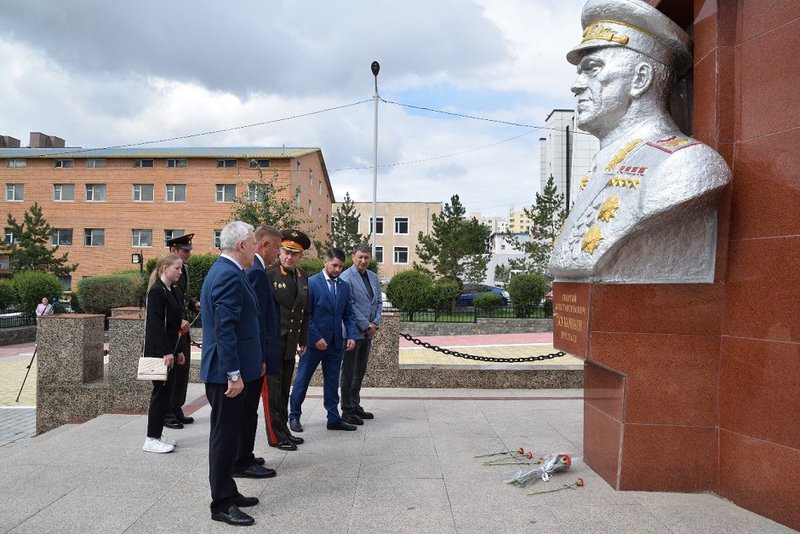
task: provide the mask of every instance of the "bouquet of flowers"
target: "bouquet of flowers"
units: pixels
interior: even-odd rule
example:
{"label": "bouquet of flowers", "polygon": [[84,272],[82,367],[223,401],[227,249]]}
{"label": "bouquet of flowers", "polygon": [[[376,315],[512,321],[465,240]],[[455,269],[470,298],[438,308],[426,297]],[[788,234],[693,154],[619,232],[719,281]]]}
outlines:
{"label": "bouquet of flowers", "polygon": [[536,467],[530,470],[520,470],[510,479],[505,482],[509,484],[522,487],[529,481],[539,479],[547,482],[552,474],[557,472],[566,471],[571,465],[572,461],[570,456],[565,453],[553,453],[542,459],[540,464]]}

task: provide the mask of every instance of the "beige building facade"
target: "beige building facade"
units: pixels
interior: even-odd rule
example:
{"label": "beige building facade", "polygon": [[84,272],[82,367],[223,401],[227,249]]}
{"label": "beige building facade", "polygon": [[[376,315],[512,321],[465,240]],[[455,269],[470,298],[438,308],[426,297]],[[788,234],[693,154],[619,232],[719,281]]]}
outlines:
{"label": "beige building facade", "polygon": [[[376,259],[379,264],[379,277],[390,278],[399,272],[412,268],[415,261],[420,262],[415,249],[418,242],[418,233],[428,234],[432,231],[432,215],[441,213],[442,202],[377,202],[376,231]],[[373,207],[371,202],[355,202],[354,206],[359,215],[359,233],[369,238]]]}

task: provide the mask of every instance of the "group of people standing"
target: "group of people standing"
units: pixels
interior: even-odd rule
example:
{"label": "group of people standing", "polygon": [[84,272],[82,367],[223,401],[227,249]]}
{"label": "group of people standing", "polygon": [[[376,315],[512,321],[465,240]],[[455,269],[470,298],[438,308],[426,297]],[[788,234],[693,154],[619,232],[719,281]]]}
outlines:
{"label": "group of people standing", "polygon": [[[309,278],[297,265],[311,242],[300,230],[281,231],[265,225],[256,229],[241,221],[232,221],[221,231],[220,242],[221,254],[204,279],[200,303],[189,303],[178,283],[186,267],[174,252],[161,257],[151,278],[148,296],[145,356],[163,357],[168,366],[188,368],[189,347],[182,345],[190,328],[183,314],[190,306],[203,311],[203,340],[201,373],[210,407],[209,471],[212,519],[235,525],[253,525],[254,519],[240,509],[258,504],[258,498],[242,496],[237,487],[234,477],[265,478],[276,477],[276,471],[265,466],[265,460],[254,455],[259,399],[263,401],[268,445],[291,452],[305,441],[293,433],[302,433],[301,409],[313,372],[322,365],[328,430],[352,431],[374,416],[360,405],[360,389],[366,371],[371,341],[381,324],[381,292],[377,276],[367,268],[371,259],[370,248],[360,244],[352,254],[353,266],[344,271],[345,252],[335,248],[326,251],[323,270]],[[185,400],[185,385],[181,405],[173,409],[170,392],[179,388],[173,371],[165,382],[154,382],[148,421],[148,436],[143,450],[154,452],[172,452],[176,443],[161,434],[165,421],[192,422],[179,410]],[[297,376],[291,389],[297,354],[299,358]],[[341,377],[341,414],[338,410]]]}

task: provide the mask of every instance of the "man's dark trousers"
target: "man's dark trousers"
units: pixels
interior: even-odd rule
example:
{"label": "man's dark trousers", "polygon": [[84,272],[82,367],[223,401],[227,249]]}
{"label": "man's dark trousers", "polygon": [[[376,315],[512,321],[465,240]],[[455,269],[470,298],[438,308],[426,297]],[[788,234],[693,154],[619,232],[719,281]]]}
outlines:
{"label": "man's dark trousers", "polygon": [[245,400],[243,392],[233,398],[229,398],[224,395],[228,384],[206,383],[205,387],[208,400],[211,407],[209,446],[209,477],[212,497],[211,512],[215,513],[227,510],[232,504],[232,498],[239,495],[238,489],[233,479],[234,467],[241,434],[241,416],[244,410]]}
{"label": "man's dark trousers", "polygon": [[246,383],[243,392],[239,395],[244,397],[244,404],[241,416],[241,432],[238,445],[236,461],[234,467],[234,471],[242,471],[255,464],[255,457],[253,453],[258,422],[258,408],[264,376],[259,379]]}
{"label": "man's dark trousers", "polygon": [[360,404],[360,392],[367,367],[369,354],[371,346],[372,338],[364,338],[355,341],[355,346],[353,350],[345,352],[342,363],[341,390],[341,396],[342,416],[349,415],[358,415],[358,412],[363,410]]}
{"label": "man's dark trousers", "polygon": [[298,365],[296,377],[290,400],[291,410],[289,415],[290,419],[300,419],[301,412],[301,406],[305,398],[310,381],[316,369],[321,363],[323,375],[323,404],[327,411],[327,423],[338,423],[342,421],[338,411],[339,396],[338,394],[339,386],[338,382],[342,359],[342,351],[321,351],[309,346],[301,357]]}

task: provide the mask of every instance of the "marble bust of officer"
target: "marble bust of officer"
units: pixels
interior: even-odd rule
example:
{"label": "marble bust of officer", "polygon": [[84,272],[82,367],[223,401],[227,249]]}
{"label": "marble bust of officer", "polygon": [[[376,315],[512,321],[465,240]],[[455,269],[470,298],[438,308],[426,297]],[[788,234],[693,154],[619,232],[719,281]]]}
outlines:
{"label": "marble bust of officer", "polygon": [[578,76],[571,89],[576,98],[577,126],[599,138],[600,148],[587,175],[581,181],[579,192],[555,246],[549,267],[556,280],[619,283],[697,283],[713,281],[716,246],[716,213],[722,188],[731,178],[730,168],[716,151],[679,131],[668,110],[670,92],[676,79],[692,66],[691,41],[685,32],[662,13],[640,0],[589,0],[582,11],[583,40],[566,55],[569,62],[577,66]]}

